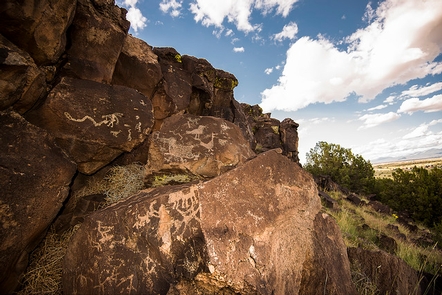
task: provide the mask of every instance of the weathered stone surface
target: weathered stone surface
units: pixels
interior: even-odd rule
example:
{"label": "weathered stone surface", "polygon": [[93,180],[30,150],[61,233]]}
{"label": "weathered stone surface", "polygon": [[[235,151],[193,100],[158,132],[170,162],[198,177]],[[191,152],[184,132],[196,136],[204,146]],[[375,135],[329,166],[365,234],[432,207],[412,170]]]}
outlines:
{"label": "weathered stone surface", "polygon": [[177,114],[165,120],[160,130],[152,133],[151,144],[149,148],[148,162],[146,168],[148,176],[162,173],[162,171],[174,170],[186,174],[191,174],[204,177],[214,177],[244,162],[255,155],[242,135],[242,133],[238,126],[219,118],[204,116],[198,116]]}
{"label": "weathered stone surface", "polygon": [[46,86],[44,74],[39,70],[30,56],[25,52],[21,50],[0,34],[0,110],[4,110],[10,106],[14,106],[15,110],[22,114],[29,109],[36,101],[44,91]]}
{"label": "weathered stone surface", "polygon": [[[321,207],[313,179],[296,164],[274,151],[269,151],[222,175],[203,183],[164,187],[142,191],[133,197],[90,215],[72,239],[64,261],[63,284],[65,294],[97,294],[120,293],[145,294],[322,294],[325,288],[328,294],[355,294],[349,279],[350,275],[343,241],[333,220],[320,212]],[[253,181],[243,175],[253,175]]]}
{"label": "weathered stone surface", "polygon": [[158,57],[161,68],[163,78],[157,87],[157,89],[152,98],[152,102],[155,112],[155,120],[162,120],[174,114],[187,109],[189,107],[192,90],[192,79],[190,73],[183,69],[181,56],[174,48],[154,48],[154,52]]}
{"label": "weathered stone surface", "polygon": [[351,264],[370,278],[372,283],[376,284],[379,294],[423,294],[419,284],[419,278],[417,272],[407,265],[404,261],[397,257],[382,251],[372,251],[360,248],[348,248],[348,254]]}
{"label": "weathered stone surface", "polygon": [[298,141],[299,139],[297,129],[300,126],[290,118],[286,118],[281,122],[280,127],[280,137],[282,142],[283,150],[283,154],[285,155],[293,161],[299,163],[298,150]]}
{"label": "weathered stone surface", "polygon": [[158,61],[158,57],[153,52],[152,47],[143,41],[130,35],[128,35],[125,40],[122,50],[117,62],[113,76],[112,83],[115,84],[122,85],[136,89],[150,99],[152,98],[155,88],[162,77],[161,68]]}
{"label": "weathered stone surface", "polygon": [[21,1],[9,0],[2,0],[0,4],[0,33],[2,34],[23,50],[29,53],[38,65],[53,63],[57,62],[61,55],[65,50],[67,41],[66,36],[66,32],[72,21],[75,11],[77,1],[65,0],[49,0],[41,1],[25,0]]}
{"label": "weathered stone surface", "polygon": [[77,7],[74,19],[70,28],[70,36],[71,45],[68,50],[68,62],[64,69],[66,74],[78,78],[100,82],[111,83],[114,69],[124,43],[130,24],[125,17],[127,11],[113,5],[114,1],[77,0]]}
{"label": "weathered stone surface", "polygon": [[68,78],[63,78],[60,83],[55,86],[49,94],[44,104],[38,109],[26,116],[31,122],[51,132],[56,138],[57,143],[65,150],[78,165],[78,170],[85,174],[91,174],[109,163],[124,151],[128,152],[144,141],[146,137],[150,132],[153,125],[153,115],[151,103],[145,96],[133,89],[117,85],[111,86],[91,81]]}
{"label": "weathered stone surface", "polygon": [[46,229],[55,217],[60,209],[69,192],[69,185],[76,170],[75,164],[68,159],[59,147],[54,145],[52,137],[45,131],[28,123],[18,114],[14,112],[0,112],[0,172],[0,185],[1,189],[0,198],[0,262],[2,266],[0,272],[0,291],[5,294],[11,292],[17,287],[21,273],[27,268],[28,255],[39,242]]}

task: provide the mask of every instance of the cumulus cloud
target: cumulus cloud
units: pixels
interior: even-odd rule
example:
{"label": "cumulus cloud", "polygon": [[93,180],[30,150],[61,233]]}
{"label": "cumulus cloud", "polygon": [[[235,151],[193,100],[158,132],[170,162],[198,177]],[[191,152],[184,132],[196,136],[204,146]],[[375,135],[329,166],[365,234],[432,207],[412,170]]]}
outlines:
{"label": "cumulus cloud", "polygon": [[430,98],[429,98],[422,100],[416,97],[405,100],[401,105],[398,111],[398,113],[406,113],[411,114],[418,111],[423,111],[427,113],[432,112],[442,111],[442,94],[440,95],[436,95]]}
{"label": "cumulus cloud", "polygon": [[273,68],[266,68],[264,72],[266,72],[264,73],[268,75],[271,74],[273,72]]}
{"label": "cumulus cloud", "polygon": [[322,36],[315,39],[303,37],[294,42],[287,52],[285,67],[276,85],[263,91],[261,107],[266,111],[279,110],[294,111],[315,103],[330,103],[336,101],[344,101],[352,94],[359,96],[359,102],[366,102],[373,99],[385,89],[394,85],[403,84],[413,79],[422,78],[428,75],[442,73],[442,63],[434,60],[442,52],[442,0],[414,1],[387,0],[379,4],[377,11],[371,11],[371,5],[367,6],[365,18],[369,22],[366,27],[361,29],[344,39],[346,50],[341,50],[334,44]]}
{"label": "cumulus cloud", "polygon": [[159,5],[161,11],[165,13],[169,13],[172,17],[177,17],[181,14],[182,2],[183,1],[169,0],[162,0],[160,4]]}
{"label": "cumulus cloud", "polygon": [[291,40],[295,39],[296,35],[298,32],[298,27],[296,23],[292,22],[290,22],[290,23],[284,26],[281,32],[276,34],[272,36],[272,39],[275,41],[281,42],[285,39],[289,39]]}
{"label": "cumulus cloud", "polygon": [[117,4],[128,9],[128,11],[126,15],[126,19],[131,23],[131,27],[135,32],[136,33],[140,30],[144,29],[146,27],[147,23],[147,18],[143,16],[141,10],[136,7],[138,0],[125,0],[121,2],[118,2],[117,0]]}
{"label": "cumulus cloud", "polygon": [[409,88],[410,89],[406,90],[401,93],[401,97],[414,97],[425,96],[441,90],[442,90],[442,82],[438,82],[438,83],[431,84],[419,87],[418,85],[414,85]]}
{"label": "cumulus cloud", "polygon": [[200,22],[205,26],[223,27],[223,23],[226,18],[229,23],[234,23],[237,29],[246,33],[259,30],[260,26],[259,24],[251,24],[250,21],[251,14],[254,9],[260,10],[262,14],[266,14],[276,10],[276,13],[286,17],[291,10],[293,6],[298,0],[225,0],[221,1],[205,0],[194,0],[194,2],[190,4],[190,10],[194,15],[195,22]]}
{"label": "cumulus cloud", "polygon": [[400,115],[394,112],[388,112],[390,113],[380,114],[381,113],[375,114],[367,114],[360,117],[359,118],[360,121],[363,121],[363,125],[358,129],[365,129],[377,126],[381,124],[397,120],[400,116]]}
{"label": "cumulus cloud", "polygon": [[245,51],[244,47],[234,47],[233,50],[235,52],[244,52]]}

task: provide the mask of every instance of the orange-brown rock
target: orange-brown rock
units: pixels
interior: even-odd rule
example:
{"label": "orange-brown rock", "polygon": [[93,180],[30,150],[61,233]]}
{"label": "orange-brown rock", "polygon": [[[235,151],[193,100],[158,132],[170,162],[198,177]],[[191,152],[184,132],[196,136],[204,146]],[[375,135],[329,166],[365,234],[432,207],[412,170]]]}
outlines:
{"label": "orange-brown rock", "polygon": [[153,51],[151,46],[141,40],[130,35],[128,35],[125,40],[122,50],[117,62],[113,76],[112,83],[129,87],[136,89],[142,93],[151,100],[158,83],[161,80],[162,76],[161,68],[156,55]]}
{"label": "orange-brown rock", "polygon": [[321,206],[312,177],[295,163],[274,151],[264,153],[236,168],[206,182],[164,187],[142,191],[133,197],[90,215],[72,239],[64,261],[63,286],[65,294],[97,294],[120,293],[143,294],[324,294],[356,294],[350,280],[350,271],[345,247],[336,224],[331,218],[320,212]]}
{"label": "orange-brown rock", "polygon": [[19,283],[20,276],[27,266],[29,254],[41,240],[47,228],[55,218],[68,195],[70,182],[76,171],[75,164],[68,159],[61,149],[56,146],[52,137],[46,131],[28,123],[18,114],[14,112],[0,112],[0,176],[0,265],[0,293],[7,294],[13,291]]}
{"label": "orange-brown rock", "polygon": [[36,125],[47,130],[55,136],[57,144],[77,163],[79,171],[85,174],[91,174],[109,163],[124,152],[130,152],[133,148],[142,143],[150,132],[153,125],[153,115],[151,103],[145,96],[133,89],[118,85],[112,86],[91,81],[68,78],[63,78],[60,83],[52,89],[42,106],[38,109],[28,114],[27,118]]}
{"label": "orange-brown rock", "polygon": [[219,118],[207,116],[198,116],[177,114],[165,120],[160,130],[153,132],[149,149],[148,161],[146,168],[148,177],[159,174],[166,171],[177,171],[182,174],[187,174],[204,177],[214,177],[244,162],[255,155],[238,126]]}
{"label": "orange-brown rock", "polygon": [[77,6],[74,19],[70,28],[70,35],[69,35],[71,46],[67,49],[68,57],[68,62],[64,68],[64,74],[77,78],[107,83],[111,83],[114,70],[116,64],[125,40],[130,24],[126,19],[126,10],[113,5],[114,1],[81,0],[77,0]]}

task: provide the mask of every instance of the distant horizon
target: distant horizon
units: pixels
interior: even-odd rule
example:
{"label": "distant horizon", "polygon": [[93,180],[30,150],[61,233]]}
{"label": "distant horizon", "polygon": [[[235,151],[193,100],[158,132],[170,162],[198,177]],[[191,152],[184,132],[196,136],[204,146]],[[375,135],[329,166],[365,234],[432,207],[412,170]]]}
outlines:
{"label": "distant horizon", "polygon": [[131,24],[130,33],[155,47],[174,47],[179,53],[206,59],[216,68],[232,73],[240,81],[234,92],[237,101],[253,105],[258,104],[276,119],[290,118],[299,124],[299,157],[304,163],[306,154],[319,140],[338,144],[371,161],[384,157],[406,157],[411,154],[442,148],[442,1],[386,0],[377,2],[345,0],[332,2],[325,0],[226,0],[222,1],[200,0],[162,0],[156,1],[132,0],[117,0],[117,4],[128,9],[127,17]]}

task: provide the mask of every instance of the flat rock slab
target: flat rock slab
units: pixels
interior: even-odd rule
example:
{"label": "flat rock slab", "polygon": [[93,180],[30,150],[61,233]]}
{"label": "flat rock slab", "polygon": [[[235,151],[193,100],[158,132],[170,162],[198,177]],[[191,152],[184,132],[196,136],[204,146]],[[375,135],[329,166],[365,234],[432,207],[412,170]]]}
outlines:
{"label": "flat rock slab", "polygon": [[91,81],[68,78],[64,78],[52,90],[42,106],[27,117],[31,122],[47,130],[55,136],[57,142],[78,165],[78,170],[85,174],[91,174],[109,163],[123,152],[130,152],[133,148],[142,143],[150,132],[153,125],[153,113],[151,103],[145,96],[133,89],[118,85],[112,86]]}
{"label": "flat rock slab", "polygon": [[13,291],[18,284],[20,275],[27,268],[28,255],[40,241],[46,229],[57,215],[69,193],[69,185],[76,171],[76,165],[67,158],[61,149],[56,146],[52,137],[46,131],[28,123],[18,114],[14,112],[0,112],[0,176],[0,262],[2,266],[0,272],[0,292],[6,294]]}
{"label": "flat rock slab", "polygon": [[[273,151],[269,151],[224,174],[203,183],[164,187],[142,191],[133,197],[90,215],[72,239],[64,260],[63,285],[65,294],[107,294],[111,293],[142,294],[322,294],[324,289],[330,294],[354,294],[350,280],[349,266],[343,242],[337,235],[338,243],[323,238],[328,236],[314,231],[332,229],[333,234],[339,231],[331,218],[326,218],[320,213],[321,205],[312,177],[289,159]],[[335,263],[324,263],[325,255],[316,255],[317,251],[325,251],[341,258]],[[330,275],[324,288],[324,273],[330,274],[339,273],[344,276]],[[323,272],[316,272],[316,268],[324,268]]]}

